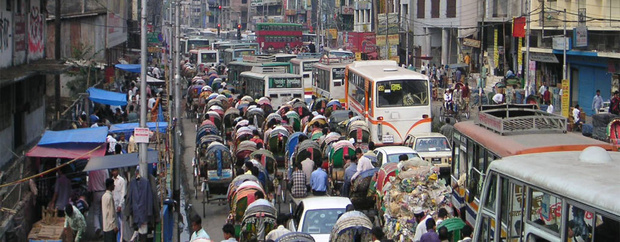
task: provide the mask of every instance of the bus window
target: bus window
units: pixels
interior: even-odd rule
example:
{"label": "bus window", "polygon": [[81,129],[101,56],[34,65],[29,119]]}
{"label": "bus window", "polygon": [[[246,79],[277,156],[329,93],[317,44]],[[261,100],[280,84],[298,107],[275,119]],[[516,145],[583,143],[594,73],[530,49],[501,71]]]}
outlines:
{"label": "bus window", "polygon": [[[500,207],[501,211],[500,218],[503,226],[506,230],[506,234],[502,233],[502,236],[509,236],[510,240],[509,241],[520,241],[523,235],[523,218],[527,194],[524,190],[524,186],[514,183],[502,176],[501,180],[502,192],[502,196],[500,200]],[[504,239],[503,241],[508,241]]]}
{"label": "bus window", "polygon": [[[566,230],[568,241],[574,242],[577,241],[589,241],[592,237],[592,233],[594,213],[576,206],[569,204],[568,207],[568,216],[566,216],[567,224]],[[612,240],[597,240],[600,241],[614,241]],[[600,221],[597,216],[597,225]],[[618,227],[615,228],[618,230]]]}
{"label": "bus window", "polygon": [[559,198],[546,192],[535,190],[537,189],[531,189],[530,204],[530,213],[529,220],[535,224],[542,225],[541,227],[545,229],[559,234],[560,230],[561,222],[561,210],[562,200]]}
{"label": "bus window", "polygon": [[208,63],[217,62],[216,53],[201,53],[201,62],[206,63]]}
{"label": "bus window", "polygon": [[377,107],[390,107],[413,106],[428,105],[428,99],[427,94],[428,90],[427,81],[423,80],[411,81],[406,81],[397,80],[391,81],[381,82],[377,84],[377,92],[378,100]]}
{"label": "bus window", "polygon": [[492,211],[495,211],[496,205],[497,177],[495,173],[491,174],[489,188],[484,206],[487,210],[488,209]]}
{"label": "bus window", "polygon": [[477,241],[493,241],[493,233],[492,233],[494,230],[493,226],[495,223],[495,219],[489,217],[483,214],[479,215],[483,217],[481,226],[480,231],[481,231],[480,236],[480,238],[477,238]]}
{"label": "bus window", "polygon": [[620,222],[609,217],[597,215],[596,218],[596,226],[594,229],[594,238],[592,241],[596,242],[603,241],[620,241]]}

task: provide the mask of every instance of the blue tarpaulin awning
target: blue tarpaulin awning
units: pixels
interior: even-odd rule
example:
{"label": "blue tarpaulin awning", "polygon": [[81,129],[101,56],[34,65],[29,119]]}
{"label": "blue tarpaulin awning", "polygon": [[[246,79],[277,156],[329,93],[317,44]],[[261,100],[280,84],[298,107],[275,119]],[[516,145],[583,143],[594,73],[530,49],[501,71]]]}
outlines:
{"label": "blue tarpaulin awning", "polygon": [[140,73],[141,71],[141,65],[139,64],[116,64],[115,67],[122,70],[129,72],[136,73]]}
{"label": "blue tarpaulin awning", "polygon": [[123,93],[113,92],[95,88],[91,87],[87,91],[89,94],[89,99],[94,102],[115,106],[123,106],[127,105],[127,95]]}
{"label": "blue tarpaulin awning", "polygon": [[49,145],[65,143],[105,143],[108,132],[108,127],[96,127],[94,128],[87,128],[73,129],[58,131],[51,131],[49,130],[45,131],[38,145]]}
{"label": "blue tarpaulin awning", "polygon": [[[111,126],[109,132],[114,133],[125,133],[126,137],[130,137],[134,130],[134,128],[139,127],[139,123],[124,123],[120,124],[115,124]],[[155,131],[158,127],[160,133],[166,133],[166,130],[168,126],[168,122],[149,122],[148,121],[147,126],[151,131]]]}
{"label": "blue tarpaulin awning", "polygon": [[[126,167],[137,166],[139,162],[138,153],[128,153],[126,154],[110,155],[98,157],[92,157],[88,162],[86,166],[83,171],[91,171],[108,169]],[[147,163],[157,163],[159,155],[157,151],[148,151],[147,156]]]}

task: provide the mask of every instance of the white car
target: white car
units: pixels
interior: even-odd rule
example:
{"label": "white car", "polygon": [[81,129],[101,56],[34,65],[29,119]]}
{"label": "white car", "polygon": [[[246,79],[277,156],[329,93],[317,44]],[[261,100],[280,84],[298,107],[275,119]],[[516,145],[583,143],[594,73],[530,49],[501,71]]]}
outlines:
{"label": "white car", "polygon": [[292,231],[302,232],[310,234],[314,239],[317,242],[329,241],[330,234],[332,229],[340,215],[344,213],[348,205],[352,204],[349,198],[343,197],[320,196],[303,199],[296,207],[288,224],[287,228]]}
{"label": "white car", "polygon": [[383,164],[395,162],[399,162],[399,157],[403,154],[407,155],[408,159],[420,156],[412,148],[405,146],[386,146],[377,148],[373,151],[377,157],[378,167],[382,166]]}
{"label": "white car", "polygon": [[434,165],[442,167],[450,167],[452,154],[452,150],[451,145],[447,138],[443,135],[439,133],[417,133],[413,134],[409,134],[406,138],[404,142],[406,146],[410,147],[416,151],[421,158],[430,162]]}

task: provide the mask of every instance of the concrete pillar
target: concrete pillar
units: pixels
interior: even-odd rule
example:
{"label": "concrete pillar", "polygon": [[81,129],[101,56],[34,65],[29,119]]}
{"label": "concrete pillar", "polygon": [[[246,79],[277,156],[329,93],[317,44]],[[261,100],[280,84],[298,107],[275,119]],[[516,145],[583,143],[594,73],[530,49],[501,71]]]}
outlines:
{"label": "concrete pillar", "polygon": [[429,28],[425,28],[425,39],[423,47],[422,45],[422,50],[423,54],[427,56],[431,56],[431,32]]}
{"label": "concrete pillar", "polygon": [[441,47],[442,45],[441,52],[441,64],[444,65],[449,64],[445,62],[449,61],[448,60],[449,44],[449,30],[444,28],[442,30],[442,42]]}

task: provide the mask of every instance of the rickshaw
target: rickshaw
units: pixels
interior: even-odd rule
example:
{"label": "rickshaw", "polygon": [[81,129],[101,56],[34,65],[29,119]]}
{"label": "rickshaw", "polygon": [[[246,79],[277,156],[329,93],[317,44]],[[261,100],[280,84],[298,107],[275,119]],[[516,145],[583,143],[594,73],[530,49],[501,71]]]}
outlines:
{"label": "rickshaw", "polygon": [[[209,119],[213,125],[215,125],[218,129],[218,130],[222,129],[223,125],[223,122],[221,116],[218,112],[212,111],[207,111],[209,112],[204,113],[209,115]],[[203,122],[207,120],[203,120],[201,125],[205,124],[207,123]]]}
{"label": "rickshaw", "polygon": [[323,139],[319,140],[319,145],[320,147],[324,158],[328,156],[331,149],[331,144],[337,141],[341,138],[341,135],[339,133],[335,132],[331,132],[327,134]]}
{"label": "rickshaw", "polygon": [[231,205],[230,201],[232,201],[233,196],[241,184],[247,181],[253,181],[257,183],[259,183],[258,178],[255,176],[248,174],[240,174],[234,178],[229,185],[227,191],[227,199],[229,202],[229,209],[232,209],[232,205]]}
{"label": "rickshaw", "polygon": [[368,126],[366,122],[362,120],[357,120],[355,121],[350,121],[347,127],[347,138],[354,138],[355,142],[354,146],[357,148],[361,148],[364,152],[368,150],[368,145],[370,141],[370,131]]}
{"label": "rickshaw", "polygon": [[219,130],[214,124],[208,123],[200,126],[197,131],[196,138],[196,145],[198,145],[202,136],[209,134],[216,135],[220,135],[220,131]]}
{"label": "rickshaw", "polygon": [[259,150],[256,150],[250,154],[250,158],[258,161],[266,170],[269,175],[275,177],[277,169],[276,167],[277,163],[276,164],[276,159],[271,151],[263,149]]}
{"label": "rickshaw", "polygon": [[320,148],[317,142],[309,139],[307,139],[303,141],[296,147],[294,155],[295,160],[296,164],[301,162],[307,158],[309,158],[315,162],[315,164],[320,164],[322,161],[322,157]]}
{"label": "rickshaw", "polygon": [[199,101],[200,93],[202,92],[202,88],[205,84],[204,80],[193,78],[192,83],[188,89],[187,94],[186,111],[187,117],[192,119],[196,118],[196,115],[194,115],[198,112],[199,106]]}
{"label": "rickshaw", "polygon": [[206,163],[201,174],[206,175],[206,185],[205,189],[207,197],[207,203],[214,200],[221,201],[225,199],[224,197],[211,199],[211,192],[213,187],[228,187],[229,183],[232,181],[234,172],[233,167],[233,157],[230,151],[226,146],[219,142],[212,142],[208,147],[206,151]]}
{"label": "rickshaw", "polygon": [[341,215],[339,219],[336,222],[331,231],[329,241],[332,242],[355,242],[372,241],[372,231],[373,225],[369,218],[363,213],[359,211],[350,211]]}
{"label": "rickshaw", "polygon": [[265,113],[262,109],[258,108],[251,108],[253,109],[248,109],[246,113],[245,114],[245,118],[249,120],[252,124],[258,127],[262,124],[265,118]]}
{"label": "rickshaw", "polygon": [[345,171],[344,166],[346,162],[347,157],[355,155],[355,148],[351,142],[347,140],[342,140],[336,142],[331,145],[331,149],[329,149],[329,156],[328,154],[329,166],[328,172],[330,179],[330,188],[332,194],[337,194],[340,189],[344,183],[344,177]]}
{"label": "rickshaw", "polygon": [[294,111],[289,111],[285,113],[283,118],[286,119],[287,123],[292,127],[295,132],[300,132],[301,130],[301,119],[298,113]]}
{"label": "rickshaw", "polygon": [[314,238],[309,234],[308,233],[298,232],[291,232],[286,234],[285,234],[276,239],[275,242],[315,242]]}
{"label": "rickshaw", "polygon": [[271,128],[277,124],[277,123],[282,121],[282,117],[276,113],[271,113],[265,118],[262,124],[262,130],[265,131]]}
{"label": "rickshaw", "polygon": [[356,209],[363,210],[371,209],[374,207],[375,199],[374,194],[369,194],[368,191],[374,175],[378,172],[379,168],[375,168],[363,172],[358,175],[351,183],[351,190],[349,194],[349,198]]}
{"label": "rickshaw", "polygon": [[260,108],[267,114],[271,114],[273,112],[273,108],[271,104],[271,100],[269,98],[265,97],[262,97],[258,99],[257,103]]}
{"label": "rickshaw", "polygon": [[324,114],[326,106],[327,106],[328,100],[324,98],[318,98],[314,100],[311,105],[311,111],[315,111],[322,115],[323,114]]}
{"label": "rickshaw", "polygon": [[257,150],[256,145],[257,144],[252,141],[246,140],[241,142],[236,146],[235,155],[236,159],[236,163],[235,163],[238,168],[242,166],[244,163],[246,157],[247,157],[253,152]]}
{"label": "rickshaw", "polygon": [[241,224],[239,236],[241,242],[246,241],[264,241],[266,236],[270,231],[274,230],[277,226],[276,220],[277,212],[276,208],[268,201],[264,199],[259,199],[248,205],[246,210],[245,210]]}
{"label": "rickshaw", "polygon": [[[197,143],[194,158],[192,159],[193,175],[193,184],[195,188],[198,188],[201,184],[201,178],[206,176],[205,169],[207,150],[209,145],[214,142],[223,142],[220,136],[212,134],[207,134],[202,136]],[[195,189],[195,193],[194,195],[197,199],[198,189]]]}
{"label": "rickshaw", "polygon": [[242,222],[245,211],[248,206],[256,200],[255,193],[258,191],[265,193],[262,187],[258,181],[245,181],[240,185],[233,194],[232,199],[228,202],[231,209],[228,219],[230,224],[238,225]]}
{"label": "rickshaw", "polygon": [[267,142],[267,149],[273,152],[279,166],[284,166],[286,149],[286,144],[288,140],[289,135],[289,131],[280,125],[275,127],[269,134]]}
{"label": "rickshaw", "polygon": [[223,130],[226,135],[227,139],[232,139],[232,138],[231,134],[234,129],[234,123],[236,118],[239,117],[241,112],[237,109],[232,107],[226,110],[223,117],[223,122],[224,126]]}
{"label": "rickshaw", "polygon": [[208,112],[214,112],[218,114],[222,119],[225,113],[225,108],[222,106],[216,105],[212,105],[214,106],[209,107]]}
{"label": "rickshaw", "polygon": [[277,113],[283,117],[284,117],[286,113],[290,111],[294,111],[292,105],[287,103],[283,103],[276,112]]}
{"label": "rickshaw", "polygon": [[[456,105],[456,112],[453,110],[449,110],[446,106],[445,100],[440,107],[440,113],[439,118],[440,122],[444,122],[445,118],[453,118],[459,122],[463,116],[468,120],[470,116],[470,112],[469,103],[464,100],[461,95],[461,91],[454,91],[465,85],[461,82],[456,82],[452,94],[452,99],[453,105]],[[472,94],[470,90],[470,97]]]}
{"label": "rickshaw", "polygon": [[[314,140],[318,140],[321,136],[323,136],[322,132],[322,128],[326,126],[327,124],[327,118],[324,117],[326,116],[318,115],[314,117],[313,117],[311,121],[307,123],[304,129],[304,133],[308,134],[310,138]],[[316,129],[315,126],[319,126],[319,129]]]}
{"label": "rickshaw", "polygon": [[287,163],[286,161],[287,171],[289,168],[292,169],[292,159],[295,152],[296,147],[304,140],[308,138],[307,137],[304,133],[298,132],[294,132],[296,133],[291,134],[288,139],[286,145],[286,157]]}
{"label": "rickshaw", "polygon": [[325,109],[324,116],[329,117],[330,117],[332,112],[336,110],[340,110],[342,109],[342,105],[339,100],[335,99],[331,99],[327,104]]}
{"label": "rickshaw", "polygon": [[231,105],[230,100],[229,102],[229,97],[228,97],[222,93],[220,93],[216,98],[216,100],[219,100],[221,102],[223,110],[224,109],[228,109]]}
{"label": "rickshaw", "polygon": [[241,142],[250,140],[253,136],[253,130],[251,126],[243,126],[238,129],[237,129],[235,133],[235,137],[234,142],[235,146],[239,146],[239,145]]}
{"label": "rickshaw", "polygon": [[311,112],[308,108],[305,102],[301,101],[300,101],[292,104],[292,106],[293,110],[297,112],[302,118],[307,116],[311,114]]}

